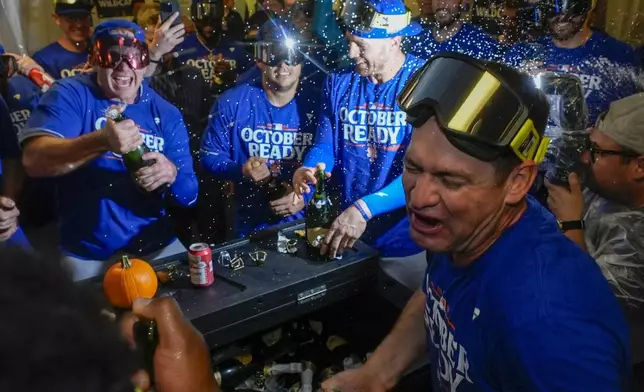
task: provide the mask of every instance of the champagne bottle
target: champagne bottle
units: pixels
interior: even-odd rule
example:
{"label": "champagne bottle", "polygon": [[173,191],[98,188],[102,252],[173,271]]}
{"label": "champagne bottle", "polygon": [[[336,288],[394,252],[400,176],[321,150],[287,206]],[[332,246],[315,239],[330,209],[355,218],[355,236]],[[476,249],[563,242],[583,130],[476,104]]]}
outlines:
{"label": "champagne bottle", "polygon": [[[124,163],[130,174],[133,174],[141,168],[153,165],[157,160],[144,160],[142,156],[151,151],[143,142],[138,148],[123,155],[122,158]],[[126,120],[127,118],[122,112],[123,108],[120,112],[118,108],[113,108],[107,111],[106,116],[111,119],[116,123]]]}
{"label": "champagne bottle", "polygon": [[135,323],[133,328],[133,332],[137,347],[142,351],[145,369],[149,374],[151,383],[154,384],[154,357],[159,341],[159,335],[156,322],[153,320],[142,320]]}
{"label": "champagne bottle", "polygon": [[307,206],[305,222],[306,226],[306,238],[309,248],[319,248],[324,237],[329,230],[333,221],[332,204],[326,191],[325,182],[325,163],[318,163],[316,167],[316,177],[317,181],[314,194]]}
{"label": "champagne bottle", "polygon": [[263,364],[260,362],[254,362],[252,355],[244,355],[225,360],[216,366],[214,373],[215,381],[224,389],[233,389],[255,374],[257,372],[263,370]]}

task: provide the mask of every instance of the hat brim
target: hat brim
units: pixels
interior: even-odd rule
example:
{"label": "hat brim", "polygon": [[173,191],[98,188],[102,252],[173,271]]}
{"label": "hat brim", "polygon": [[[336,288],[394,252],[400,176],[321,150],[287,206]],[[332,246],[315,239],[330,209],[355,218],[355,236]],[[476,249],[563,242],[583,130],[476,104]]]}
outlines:
{"label": "hat brim", "polygon": [[63,9],[61,10],[56,10],[55,13],[57,15],[69,15],[74,14],[91,15],[91,10],[87,9]]}
{"label": "hat brim", "polygon": [[399,36],[412,36],[419,35],[423,30],[421,25],[417,21],[412,21],[403,29],[395,33],[388,33],[382,29],[372,29],[369,31],[362,31],[358,29],[350,29],[350,33],[361,38],[372,39],[378,39],[391,38]]}

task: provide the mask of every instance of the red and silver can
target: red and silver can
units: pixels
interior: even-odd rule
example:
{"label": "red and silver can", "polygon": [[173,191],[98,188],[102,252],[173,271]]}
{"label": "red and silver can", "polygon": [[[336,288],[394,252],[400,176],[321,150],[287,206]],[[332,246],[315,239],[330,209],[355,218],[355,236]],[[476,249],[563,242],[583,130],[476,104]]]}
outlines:
{"label": "red and silver can", "polygon": [[195,243],[190,246],[188,251],[189,257],[190,278],[193,285],[197,287],[207,287],[213,284],[214,278],[212,259],[212,253],[208,244],[202,243]]}

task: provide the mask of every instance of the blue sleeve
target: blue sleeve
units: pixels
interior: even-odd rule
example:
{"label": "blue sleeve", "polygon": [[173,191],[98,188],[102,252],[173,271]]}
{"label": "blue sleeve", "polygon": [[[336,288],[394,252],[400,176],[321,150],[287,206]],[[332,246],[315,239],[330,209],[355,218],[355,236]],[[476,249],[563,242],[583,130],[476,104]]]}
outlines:
{"label": "blue sleeve", "polygon": [[2,97],[0,97],[0,158],[13,158],[15,159],[20,157],[20,151],[17,139],[17,136],[12,123],[8,106]]}
{"label": "blue sleeve", "polygon": [[19,134],[19,139],[20,143],[31,137],[40,135],[51,136],[62,138],[75,138],[81,135],[83,127],[83,112],[86,106],[76,89],[72,88],[69,83],[61,82],[57,82],[49,91],[43,95],[38,104],[32,113],[25,127]]}
{"label": "blue sleeve", "polygon": [[316,128],[313,144],[306,156],[303,163],[303,167],[315,167],[319,162],[323,162],[326,166],[326,172],[332,172],[334,166],[335,156],[335,146],[337,139],[336,134],[337,130],[334,130],[332,123],[333,116],[332,107],[333,103],[332,96],[332,75],[327,77],[322,93],[322,106],[321,111],[318,117],[318,125]]}
{"label": "blue sleeve", "polygon": [[399,176],[390,183],[380,190],[374,193],[361,198],[363,202],[367,205],[373,217],[392,211],[405,206],[405,196],[402,184],[402,176]]}
{"label": "blue sleeve", "polygon": [[217,101],[212,108],[208,125],[203,135],[201,144],[200,157],[202,167],[208,172],[217,177],[236,182],[243,181],[242,166],[232,159],[230,153],[232,149],[231,133],[232,129],[233,121],[226,106],[231,104],[236,105],[236,101],[232,103],[227,97],[228,95],[224,94]]}
{"label": "blue sleeve", "polygon": [[198,183],[194,169],[193,162],[188,139],[188,133],[182,117],[180,113],[176,108],[172,108],[171,116],[169,128],[168,132],[164,132],[165,145],[164,150],[164,154],[173,162],[177,169],[177,176],[174,183],[169,187],[170,195],[180,206],[187,207],[192,205],[196,202],[198,194]]}
{"label": "blue sleeve", "polygon": [[614,392],[627,391],[630,363],[625,363],[624,356],[616,353],[617,339],[604,324],[570,317],[556,317],[554,313],[541,318],[542,322],[534,322],[513,328],[506,333],[496,330],[496,343],[490,347],[493,357],[489,367],[494,373],[500,390],[531,392],[580,392],[591,391]]}

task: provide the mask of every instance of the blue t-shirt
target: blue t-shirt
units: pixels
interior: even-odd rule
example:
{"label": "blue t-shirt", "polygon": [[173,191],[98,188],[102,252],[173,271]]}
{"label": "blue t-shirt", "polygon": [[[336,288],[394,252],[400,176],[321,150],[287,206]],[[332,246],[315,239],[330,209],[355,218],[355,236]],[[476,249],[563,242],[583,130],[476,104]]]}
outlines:
{"label": "blue t-shirt", "polygon": [[586,95],[590,122],[594,123],[599,114],[609,109],[610,103],[634,94],[640,90],[636,82],[639,63],[632,47],[600,31],[593,31],[592,35],[585,44],[577,48],[571,49],[557,47],[550,36],[544,36],[535,43],[531,44],[522,43],[514,46],[505,54],[505,61],[511,66],[520,67],[529,62],[543,63],[545,69],[549,70],[574,74],[580,78]]}
{"label": "blue t-shirt", "polygon": [[435,38],[433,32],[433,28],[426,29],[419,35],[407,38],[404,45],[405,51],[423,59],[429,59],[434,55],[441,52],[456,52],[483,60],[497,61],[502,59],[503,47],[492,37],[485,32],[481,27],[464,22],[459,31],[450,39],[439,43]]}
{"label": "blue t-shirt", "polygon": [[[230,70],[238,75],[242,73],[254,65],[252,60],[244,45],[224,39],[219,46],[211,51],[199,40],[196,33],[186,36],[181,44],[176,49],[179,53],[178,60],[185,64],[194,66],[200,70],[205,80],[212,84],[222,85],[226,83],[220,76],[215,74],[215,68],[219,55],[223,55],[223,60],[227,61],[230,65]],[[187,50],[192,51],[184,54],[181,53]]]}
{"label": "blue t-shirt", "polygon": [[[106,260],[120,249],[141,257],[162,248],[175,238],[164,211],[162,196],[140,192],[127,172],[120,155],[109,151],[67,175],[58,178],[58,190],[61,242],[64,251],[74,256],[87,259]],[[96,83],[96,74],[88,73],[58,82],[44,95],[20,136],[21,143],[31,137],[44,135],[62,138],[76,138],[102,128],[106,124],[105,112],[108,107],[117,103],[106,98]],[[177,166],[178,174],[165,197],[172,197],[175,202],[183,206],[190,206],[196,202],[198,187],[188,143],[188,136],[180,111],[159,96],[144,83],[140,90],[136,103],[128,105],[123,114],[138,125],[147,146],[151,151],[162,152]]]}
{"label": "blue t-shirt", "polygon": [[15,75],[9,79],[9,95],[7,103],[10,109],[13,127],[16,134],[22,130],[30,117],[31,113],[38,103],[42,95],[41,90],[25,76],[19,75]]}
{"label": "blue t-shirt", "polygon": [[260,83],[237,86],[221,95],[211,111],[210,121],[202,140],[201,162],[205,169],[216,176],[235,183],[236,215],[235,234],[241,237],[255,229],[303,217],[303,212],[281,221],[279,217],[273,215],[264,196],[257,186],[244,178],[241,168],[250,157],[261,157],[267,159],[273,175],[279,179],[290,183],[294,171],[301,165],[308,148],[312,145],[315,128],[318,96],[303,89],[284,107],[276,107],[270,103]]}
{"label": "blue t-shirt", "polygon": [[[361,239],[378,248],[384,256],[401,256],[417,253],[419,249],[408,236],[408,224],[397,225],[397,229],[405,231],[402,236],[389,232],[401,219],[407,219],[404,208],[405,201],[400,179],[403,169],[402,161],[411,137],[412,127],[406,123],[406,115],[397,105],[396,98],[409,78],[423,65],[424,61],[412,55],[406,55],[406,60],[394,78],[382,84],[376,84],[352,70],[347,70],[327,76],[323,90],[322,110],[313,145],[305,160],[304,167],[315,167],[318,162],[324,162],[328,171],[332,171],[331,184],[340,194],[339,207],[343,210],[362,198],[372,211],[378,209],[364,198],[369,195],[377,195],[390,207],[382,215],[376,216],[368,223],[367,228]],[[395,183],[395,188],[382,193],[384,187]],[[399,242],[400,237],[408,240]]]}
{"label": "blue t-shirt", "polygon": [[630,374],[629,328],[618,302],[595,261],[558,230],[554,217],[530,197],[527,210],[517,223],[504,232],[487,251],[468,267],[457,267],[447,253],[428,256],[428,267],[422,290],[427,294],[425,313],[430,361],[432,365],[433,390],[467,392],[482,391],[596,391],[609,392],[627,391]]}
{"label": "blue t-shirt", "polygon": [[88,53],[82,52],[73,52],[66,49],[57,42],[55,42],[34,53],[33,58],[47,73],[55,79],[61,79],[76,75],[81,72],[87,62],[89,57]]}

